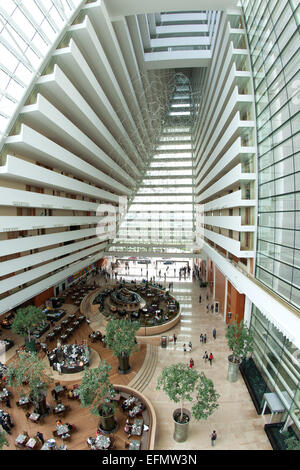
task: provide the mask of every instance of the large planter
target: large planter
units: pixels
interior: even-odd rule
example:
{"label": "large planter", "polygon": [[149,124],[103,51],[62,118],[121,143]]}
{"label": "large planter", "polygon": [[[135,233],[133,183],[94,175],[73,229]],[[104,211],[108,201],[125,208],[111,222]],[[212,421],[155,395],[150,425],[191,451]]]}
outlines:
{"label": "large planter", "polygon": [[119,361],[119,365],[118,372],[121,374],[126,374],[130,372],[131,370],[131,368],[129,362],[129,356],[127,355],[123,355],[125,356],[120,356],[118,357]]}
{"label": "large planter", "polygon": [[235,356],[232,355],[228,356],[228,367],[227,380],[232,383],[236,382],[238,379],[238,377],[239,367],[241,363],[241,359],[238,360],[238,362],[233,362],[234,357]]}
{"label": "large planter", "polygon": [[114,413],[113,409],[111,413],[104,414],[103,410],[100,407],[99,412],[100,418],[100,422],[99,427],[103,433],[107,433],[108,434],[113,432],[117,429],[118,425],[116,420],[115,419]]}
{"label": "large planter", "polygon": [[189,422],[190,422],[191,414],[187,409],[183,408],[183,413],[188,417],[188,421],[184,423],[180,423],[176,421],[175,417],[179,415],[180,417],[181,409],[182,408],[179,408],[174,410],[173,414],[174,428],[174,432],[173,437],[176,442],[185,442],[187,438],[188,434]]}

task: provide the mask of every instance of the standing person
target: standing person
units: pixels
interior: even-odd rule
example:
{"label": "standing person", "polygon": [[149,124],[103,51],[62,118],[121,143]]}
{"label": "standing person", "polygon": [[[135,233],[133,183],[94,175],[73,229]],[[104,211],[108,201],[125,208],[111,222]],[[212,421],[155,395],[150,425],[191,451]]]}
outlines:
{"label": "standing person", "polygon": [[209,300],[209,296],[207,292],[206,297],[207,302]]}
{"label": "standing person", "polygon": [[207,313],[209,310],[209,304],[207,304]]}
{"label": "standing person", "polygon": [[184,353],[186,353],[186,343],[185,345],[184,343],[183,348]]}
{"label": "standing person", "polygon": [[212,303],[211,306],[211,313],[213,313],[214,307]]}
{"label": "standing person", "polygon": [[214,430],[211,435],[211,445],[214,446],[214,443],[217,438],[217,434],[215,430]]}
{"label": "standing person", "polygon": [[204,361],[205,359],[205,363],[206,363],[208,359],[208,354],[206,350],[203,356]]}
{"label": "standing person", "polygon": [[189,364],[189,368],[193,368],[194,366],[194,362],[192,358],[191,357]]}
{"label": "standing person", "polygon": [[203,342],[203,335],[201,332],[200,337],[200,342]]}
{"label": "standing person", "polygon": [[176,344],[177,338],[176,334],[174,332],[173,336],[174,344]]}
{"label": "standing person", "polygon": [[192,343],[190,340],[189,345],[190,351],[192,351]]}
{"label": "standing person", "polygon": [[216,328],[214,328],[213,331],[213,338],[216,339]]}
{"label": "standing person", "polygon": [[205,333],[203,337],[203,342],[206,343],[207,337]]}
{"label": "standing person", "polygon": [[42,444],[43,445],[45,441],[44,440],[43,434],[42,433],[38,431],[36,434],[36,437],[39,439]]}
{"label": "standing person", "polygon": [[201,303],[202,297],[200,294],[199,299],[199,303]]}
{"label": "standing person", "polygon": [[214,358],[212,353],[211,352],[208,358],[208,359],[210,363],[211,366],[212,364],[212,362],[213,358]]}

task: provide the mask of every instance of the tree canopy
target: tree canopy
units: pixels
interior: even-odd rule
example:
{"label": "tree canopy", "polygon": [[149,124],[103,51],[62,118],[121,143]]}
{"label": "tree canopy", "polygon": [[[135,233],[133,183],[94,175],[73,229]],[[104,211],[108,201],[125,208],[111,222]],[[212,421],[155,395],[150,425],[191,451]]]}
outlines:
{"label": "tree canopy", "polygon": [[176,403],[181,403],[181,418],[182,420],[184,402],[188,401],[193,403],[192,408],[192,415],[196,420],[207,419],[219,405],[217,402],[219,396],[215,389],[212,381],[206,377],[203,372],[200,373],[196,370],[183,363],[178,363],[165,367],[162,371],[158,379],[157,390],[162,390],[166,393],[170,400]]}
{"label": "tree canopy", "polygon": [[253,337],[247,326],[242,321],[238,324],[236,320],[232,325],[229,326],[226,332],[226,336],[228,343],[229,348],[232,350],[233,356],[235,362],[246,357],[248,353],[253,351]]}
{"label": "tree canopy", "polygon": [[120,357],[123,355],[130,356],[132,352],[136,351],[138,348],[136,341],[136,333],[140,327],[140,323],[137,321],[132,321],[125,319],[111,319],[108,323],[106,328],[106,332],[105,341],[108,348],[112,349],[114,356]]}
{"label": "tree canopy", "polygon": [[31,399],[35,401],[38,401],[42,392],[46,393],[53,380],[53,376],[48,372],[46,363],[40,359],[36,353],[32,352],[21,351],[15,361],[7,366],[6,378],[8,385],[14,388],[22,395],[26,394],[24,387],[28,388]]}
{"label": "tree canopy", "polygon": [[31,341],[31,336],[34,330],[44,322],[46,322],[47,318],[45,313],[43,313],[42,309],[31,305],[24,308],[18,309],[15,315],[14,320],[12,325],[12,329],[15,333],[28,339],[28,341]]}
{"label": "tree canopy", "polygon": [[81,406],[90,409],[91,414],[99,416],[99,409],[100,407],[109,411],[109,408],[113,408],[113,404],[109,401],[115,394],[113,386],[110,382],[109,377],[109,373],[112,367],[104,361],[99,367],[91,369],[85,368],[82,380],[78,388],[80,396]]}

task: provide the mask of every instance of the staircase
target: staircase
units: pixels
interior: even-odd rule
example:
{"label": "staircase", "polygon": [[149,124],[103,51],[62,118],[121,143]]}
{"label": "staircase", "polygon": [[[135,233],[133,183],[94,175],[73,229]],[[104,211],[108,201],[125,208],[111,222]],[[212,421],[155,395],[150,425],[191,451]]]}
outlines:
{"label": "staircase", "polygon": [[133,388],[141,392],[147,387],[152,378],[157,365],[158,359],[158,346],[151,344],[147,344],[147,349],[145,359],[143,364],[140,370],[128,385],[128,386]]}

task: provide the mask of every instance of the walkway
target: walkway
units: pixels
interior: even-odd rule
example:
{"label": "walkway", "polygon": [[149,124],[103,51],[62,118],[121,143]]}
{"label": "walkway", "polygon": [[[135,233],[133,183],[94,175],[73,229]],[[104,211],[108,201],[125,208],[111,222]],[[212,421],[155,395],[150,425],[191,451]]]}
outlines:
{"label": "walkway", "polygon": [[[243,380],[240,374],[238,381],[232,384],[227,381],[227,358],[229,351],[225,335],[226,326],[221,315],[206,313],[206,305],[211,302],[206,300],[207,289],[199,289],[197,281],[191,282],[191,278],[179,281],[177,268],[176,273],[177,277],[171,277],[175,271],[170,266],[166,283],[174,282],[174,295],[180,301],[182,310],[182,318],[180,323],[172,330],[167,333],[171,335],[175,332],[177,336],[177,345],[170,343],[166,349],[158,347],[158,363],[150,383],[144,388],[143,392],[151,401],[155,409],[157,417],[157,431],[154,449],[202,450],[272,450],[271,446],[263,428],[269,417],[258,416]],[[163,367],[169,364],[183,361],[188,363],[191,356],[194,360],[196,370],[201,370],[213,381],[216,389],[220,396],[219,402],[220,406],[208,420],[198,422],[191,420],[188,439],[185,443],[176,443],[173,438],[173,431],[172,412],[178,406],[169,400],[162,391],[156,391],[157,379]],[[208,361],[205,365],[202,357],[205,350],[214,354],[214,360],[211,367]],[[218,435],[215,447],[211,448],[210,435],[214,429]],[[192,353],[184,353],[182,345],[191,341],[193,346]],[[206,333],[208,338],[206,345],[200,342],[200,333]],[[212,339],[212,331],[215,326],[217,333],[217,340]],[[124,269],[118,269],[119,275],[125,275]],[[149,268],[149,278],[156,272]],[[139,281],[140,278],[136,269],[134,275]],[[199,304],[199,294],[201,294],[203,303]]]}

